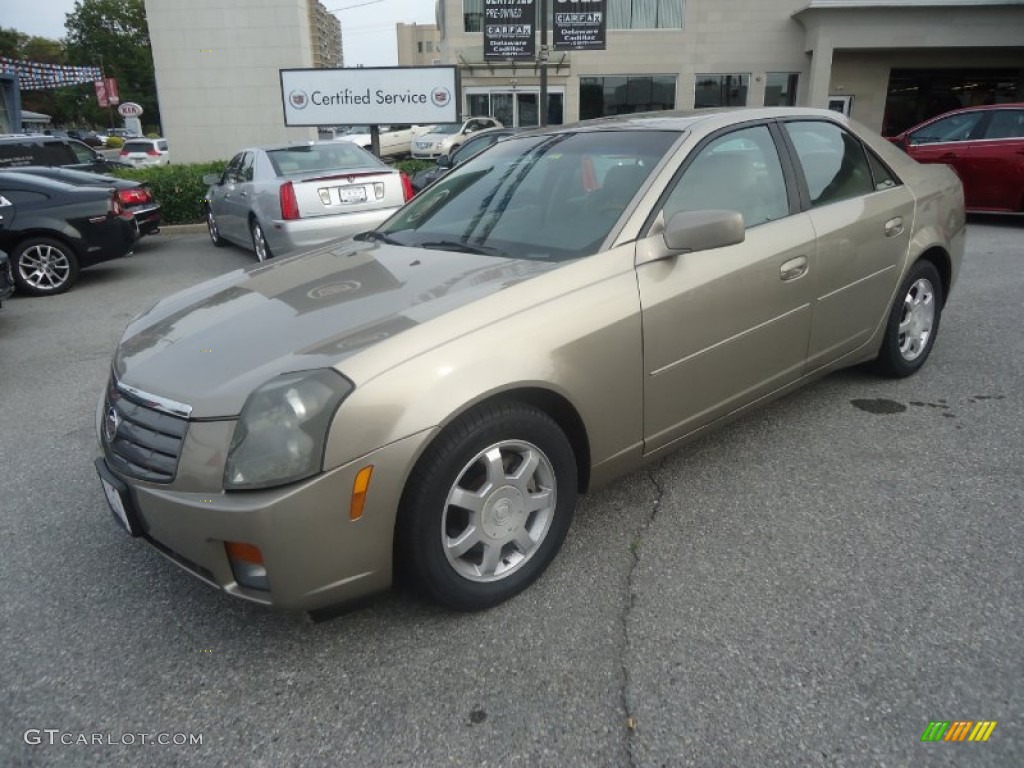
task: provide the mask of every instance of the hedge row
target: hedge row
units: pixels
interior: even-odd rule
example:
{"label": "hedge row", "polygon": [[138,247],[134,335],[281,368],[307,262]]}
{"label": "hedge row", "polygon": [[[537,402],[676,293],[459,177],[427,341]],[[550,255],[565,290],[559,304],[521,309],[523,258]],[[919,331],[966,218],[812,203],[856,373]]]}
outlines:
{"label": "hedge row", "polygon": [[181,165],[175,164],[135,169],[119,169],[113,173],[117,177],[143,182],[150,188],[155,199],[161,204],[162,222],[168,225],[177,224],[198,223],[205,220],[204,202],[208,188],[202,181],[203,174],[222,173],[226,165],[226,161],[216,161],[211,163]]}
{"label": "hedge row", "polygon": [[[145,183],[151,188],[154,198],[162,205],[162,221],[166,225],[196,223],[205,221],[204,201],[208,188],[202,181],[203,174],[222,173],[226,165],[226,160],[200,164],[175,164],[134,169],[119,169],[112,175]],[[394,162],[394,167],[411,175],[417,171],[434,165],[433,161],[409,160]]]}

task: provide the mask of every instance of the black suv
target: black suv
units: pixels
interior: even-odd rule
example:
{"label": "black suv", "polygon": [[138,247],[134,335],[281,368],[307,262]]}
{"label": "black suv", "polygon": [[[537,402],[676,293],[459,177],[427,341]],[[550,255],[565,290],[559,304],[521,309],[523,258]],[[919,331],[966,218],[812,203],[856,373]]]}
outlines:
{"label": "black suv", "polygon": [[25,135],[0,136],[0,169],[31,165],[38,166],[54,166],[99,173],[107,173],[117,168],[132,167],[127,164],[106,159],[102,155],[78,140],[53,136]]}

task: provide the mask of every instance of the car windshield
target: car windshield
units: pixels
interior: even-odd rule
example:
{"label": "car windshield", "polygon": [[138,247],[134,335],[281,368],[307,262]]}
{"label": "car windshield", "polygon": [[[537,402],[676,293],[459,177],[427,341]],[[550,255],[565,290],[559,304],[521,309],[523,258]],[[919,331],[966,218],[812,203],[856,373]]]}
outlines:
{"label": "car windshield", "polygon": [[544,260],[567,260],[595,253],[648,176],[680,135],[670,131],[603,131],[511,138],[485,150],[420,194],[377,230],[400,245]]}
{"label": "car windshield", "polygon": [[305,145],[269,150],[267,154],[277,176],[294,176],[313,172],[346,170],[364,168],[377,168],[383,165],[373,157],[350,142],[337,142],[329,144],[319,144]]}
{"label": "car windshield", "polygon": [[348,135],[365,134],[370,133],[370,125],[352,125],[345,129],[340,135]]}
{"label": "car windshield", "polygon": [[460,132],[463,124],[461,123],[450,123],[448,124],[441,124],[435,125],[430,129],[430,133],[435,134],[448,135],[455,134]]}

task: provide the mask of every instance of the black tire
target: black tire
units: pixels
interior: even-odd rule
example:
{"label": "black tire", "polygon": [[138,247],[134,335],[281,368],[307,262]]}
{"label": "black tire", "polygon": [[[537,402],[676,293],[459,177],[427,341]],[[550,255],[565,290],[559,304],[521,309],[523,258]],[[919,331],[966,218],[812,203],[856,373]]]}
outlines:
{"label": "black tire", "polygon": [[[937,269],[930,261],[920,260],[912,266],[897,293],[890,311],[885,334],[879,354],[874,363],[875,370],[882,375],[897,378],[907,377],[917,372],[925,363],[929,356],[939,330],[943,301],[943,286]],[[919,317],[914,316],[918,304],[921,308]],[[921,338],[927,325],[927,338]],[[906,323],[910,324],[909,328],[900,329]]]}
{"label": "black tire", "polygon": [[[453,610],[470,611],[492,607],[519,593],[539,577],[559,551],[571,523],[577,496],[577,466],[571,445],[554,420],[540,410],[513,400],[485,405],[458,418],[438,436],[414,468],[401,499],[396,528],[396,570],[400,578],[425,597]],[[482,511],[476,514],[449,501],[456,492],[481,500]],[[448,554],[445,543],[465,538],[477,542],[463,554]],[[527,465],[526,455],[537,459],[524,481],[513,476]],[[502,475],[501,485],[483,477],[489,465]],[[488,465],[483,454],[501,454],[501,462]],[[526,535],[527,548],[510,539]],[[518,491],[517,482],[529,487],[525,495]],[[487,575],[488,556],[495,568]],[[468,491],[478,479],[483,487]]]}
{"label": "black tire", "polygon": [[79,273],[79,265],[77,257],[73,249],[65,243],[55,239],[42,237],[28,238],[17,245],[11,259],[14,277],[19,292],[36,296],[56,295],[67,291],[77,280]]}
{"label": "black tire", "polygon": [[229,244],[220,234],[219,229],[212,208],[207,207],[207,219],[208,233],[212,244],[216,247],[224,247]]}
{"label": "black tire", "polygon": [[250,219],[250,232],[254,251],[259,262],[263,262],[272,258],[274,254],[266,240],[262,227],[256,218]]}

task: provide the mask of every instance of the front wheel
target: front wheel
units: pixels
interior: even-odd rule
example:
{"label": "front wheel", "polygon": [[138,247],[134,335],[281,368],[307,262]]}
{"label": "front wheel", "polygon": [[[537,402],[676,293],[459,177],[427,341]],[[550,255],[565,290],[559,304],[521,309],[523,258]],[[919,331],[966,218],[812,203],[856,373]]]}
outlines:
{"label": "front wheel", "polygon": [[227,241],[222,237],[214,214],[211,208],[207,208],[207,215],[208,234],[213,245],[217,247],[223,247],[227,245]]}
{"label": "front wheel", "polygon": [[14,278],[19,291],[38,296],[59,294],[69,289],[77,279],[79,271],[78,259],[72,249],[64,243],[50,238],[32,238],[21,243],[16,249],[12,258]]}
{"label": "front wheel", "polygon": [[260,224],[257,220],[253,219],[250,224],[250,228],[254,251],[259,262],[263,262],[273,257],[273,254],[266,240],[264,233]]}
{"label": "front wheel", "polygon": [[437,439],[415,467],[402,498],[396,530],[396,567],[422,595],[453,610],[477,610],[493,606],[522,591],[540,576],[560,549],[570,525],[577,494],[577,468],[572,446],[556,423],[544,412],[516,401],[486,405],[457,419]]}
{"label": "front wheel", "polygon": [[924,365],[934,344],[939,326],[943,302],[943,290],[940,276],[935,266],[930,261],[917,261],[910,270],[899,290],[890,312],[885,335],[875,366],[879,373],[892,377],[904,377],[912,375]]}

